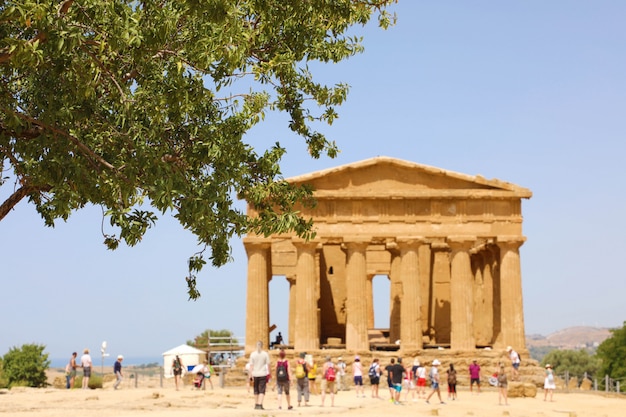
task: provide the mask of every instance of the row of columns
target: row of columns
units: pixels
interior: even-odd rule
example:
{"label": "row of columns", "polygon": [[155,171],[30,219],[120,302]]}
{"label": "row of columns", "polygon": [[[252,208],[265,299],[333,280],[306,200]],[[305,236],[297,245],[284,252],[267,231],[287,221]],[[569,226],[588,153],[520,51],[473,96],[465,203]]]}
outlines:
{"label": "row of columns", "polygon": [[[449,236],[445,242],[430,242],[433,268],[431,286],[436,286],[440,282],[449,282],[450,294],[450,348],[456,350],[473,350],[476,346],[473,323],[474,307],[474,276],[470,255],[477,238],[470,236]],[[422,238],[398,238],[398,256],[392,256],[390,268],[390,311],[391,317],[390,340],[401,339],[403,349],[418,349],[422,347],[422,315],[420,279],[419,249],[426,241]],[[290,277],[290,315],[296,320],[290,321],[290,335],[294,335],[294,349],[307,351],[320,349],[320,327],[318,311],[318,297],[319,263],[316,253],[318,242],[293,241],[297,251],[296,278]],[[345,243],[347,255],[346,274],[346,320],[345,341],[347,350],[369,350],[368,329],[372,320],[372,288],[367,274],[366,253],[370,240],[351,239]],[[501,323],[498,344],[524,347],[524,329],[519,248],[525,239],[518,236],[507,237],[498,237],[497,244],[500,250],[500,275]],[[248,280],[246,342],[246,351],[252,351],[258,339],[269,345],[269,300],[268,287],[271,276],[270,242],[246,240],[245,245],[248,256]]]}

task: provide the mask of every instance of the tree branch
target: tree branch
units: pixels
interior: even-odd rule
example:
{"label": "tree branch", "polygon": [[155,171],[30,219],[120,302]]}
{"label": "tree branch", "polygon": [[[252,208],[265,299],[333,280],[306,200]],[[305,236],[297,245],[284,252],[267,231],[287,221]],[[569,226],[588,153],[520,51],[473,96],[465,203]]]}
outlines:
{"label": "tree branch", "polygon": [[21,187],[17,190],[3,202],[0,206],[0,222],[24,197],[37,192],[46,192],[51,190],[53,188],[50,186],[43,186],[37,187],[25,185]]}

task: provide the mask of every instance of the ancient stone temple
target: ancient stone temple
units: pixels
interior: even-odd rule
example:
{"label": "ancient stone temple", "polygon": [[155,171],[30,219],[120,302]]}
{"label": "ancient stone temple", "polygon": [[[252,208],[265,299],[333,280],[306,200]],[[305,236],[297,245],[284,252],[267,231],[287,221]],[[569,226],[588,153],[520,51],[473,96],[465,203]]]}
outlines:
{"label": "ancient stone temple", "polygon": [[467,175],[387,157],[378,157],[289,179],[293,183],[312,185],[318,204],[314,209],[303,209],[304,218],[313,218],[316,238],[307,242],[290,234],[267,237],[250,235],[243,239],[248,258],[246,351],[252,351],[256,340],[269,341],[269,280],[286,278],[289,283],[289,340],[285,342],[301,352],[336,346],[354,351],[362,351],[371,349],[369,336],[374,328],[372,277],[383,275],[389,279],[390,324],[384,333],[389,345],[398,340],[401,351],[436,347],[469,350],[486,347],[525,346],[520,259],[519,247],[523,244],[521,200],[532,196],[529,190],[506,182]]}

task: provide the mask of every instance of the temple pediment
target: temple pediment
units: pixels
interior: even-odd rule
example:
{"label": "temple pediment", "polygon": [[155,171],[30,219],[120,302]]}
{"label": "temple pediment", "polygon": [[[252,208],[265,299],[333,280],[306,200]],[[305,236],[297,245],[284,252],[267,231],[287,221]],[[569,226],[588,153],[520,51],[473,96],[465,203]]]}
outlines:
{"label": "temple pediment", "polygon": [[457,197],[462,196],[478,198],[488,196],[503,198],[529,198],[533,195],[530,190],[510,183],[494,179],[486,179],[481,176],[473,176],[388,157],[376,157],[361,161],[290,178],[286,181],[298,184],[308,184],[313,187],[316,198],[353,198],[357,197],[372,198],[410,198]]}

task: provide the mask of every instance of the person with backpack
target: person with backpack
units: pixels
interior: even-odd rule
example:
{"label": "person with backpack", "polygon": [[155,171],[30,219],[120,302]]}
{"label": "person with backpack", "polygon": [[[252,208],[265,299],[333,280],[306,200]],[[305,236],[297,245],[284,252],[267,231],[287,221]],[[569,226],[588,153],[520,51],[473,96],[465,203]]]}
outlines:
{"label": "person with backpack", "polygon": [[279,354],[279,359],[276,366],[276,379],[278,398],[278,408],[282,410],[282,395],[284,391],[287,402],[288,410],[290,410],[293,408],[290,401],[290,376],[289,361],[285,359],[285,350],[281,347]]}
{"label": "person with backpack", "polygon": [[381,371],[378,358],[374,358],[374,359],[368,370],[368,375],[370,379],[372,390],[371,394],[372,398],[379,398],[379,387]]}
{"label": "person with backpack", "polygon": [[175,382],[176,390],[179,390],[179,382],[181,378],[183,371],[183,364],[181,360],[178,355],[176,355],[172,363],[172,371],[174,376]]}
{"label": "person with backpack", "polygon": [[324,406],[325,397],[327,389],[330,393],[331,401],[331,407],[334,406],[335,387],[335,383],[338,370],[337,366],[333,363],[330,356],[327,356],[325,362],[323,366],[323,375],[321,391],[321,406]]}
{"label": "person with backpack", "polygon": [[306,353],[301,353],[298,358],[296,362],[295,373],[298,405],[300,408],[302,399],[304,396],[305,406],[308,406],[309,398],[308,364],[305,362]]}

